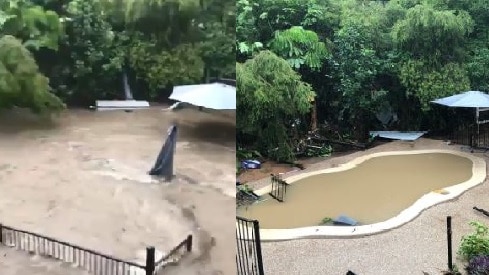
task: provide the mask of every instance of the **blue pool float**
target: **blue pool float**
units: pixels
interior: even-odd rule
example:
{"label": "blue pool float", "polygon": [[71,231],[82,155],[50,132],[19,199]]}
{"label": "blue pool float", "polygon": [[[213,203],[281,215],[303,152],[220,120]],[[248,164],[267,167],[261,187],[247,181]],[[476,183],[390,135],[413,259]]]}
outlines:
{"label": "blue pool float", "polygon": [[261,164],[260,161],[256,160],[245,160],[241,162],[241,167],[244,169],[259,169],[261,168]]}

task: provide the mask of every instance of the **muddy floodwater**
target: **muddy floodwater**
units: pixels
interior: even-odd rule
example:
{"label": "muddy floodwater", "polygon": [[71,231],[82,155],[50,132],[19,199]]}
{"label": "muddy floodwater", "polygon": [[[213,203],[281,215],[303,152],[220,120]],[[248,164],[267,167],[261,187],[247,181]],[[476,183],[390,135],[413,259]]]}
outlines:
{"label": "muddy floodwater", "polygon": [[385,221],[396,216],[425,194],[464,182],[470,179],[472,175],[472,161],[467,158],[447,153],[426,153],[422,154],[384,156],[369,159],[354,168],[345,171],[315,175],[294,182],[288,187],[285,202],[281,203],[265,195],[265,200],[237,210],[240,216],[259,220],[262,228],[286,229],[299,227],[316,226],[326,217],[334,218],[340,215],[347,215],[362,224],[370,224]]}
{"label": "muddy floodwater", "polygon": [[[194,109],[184,109],[176,111],[165,111],[163,106],[154,106],[149,109],[130,112],[117,111],[95,112],[84,110],[67,110],[49,123],[24,112],[0,113],[0,223],[17,228],[42,234],[133,262],[145,262],[144,250],[149,245],[166,254],[189,234],[194,236],[193,252],[177,266],[165,270],[165,274],[232,274],[235,270],[234,242],[235,200],[235,115],[231,112],[204,112]],[[83,274],[79,270],[55,261],[0,245],[0,275],[27,274],[31,275],[72,274]],[[174,164],[175,179],[170,182],[163,182],[148,175],[165,140],[168,127],[176,121],[179,127]]]}

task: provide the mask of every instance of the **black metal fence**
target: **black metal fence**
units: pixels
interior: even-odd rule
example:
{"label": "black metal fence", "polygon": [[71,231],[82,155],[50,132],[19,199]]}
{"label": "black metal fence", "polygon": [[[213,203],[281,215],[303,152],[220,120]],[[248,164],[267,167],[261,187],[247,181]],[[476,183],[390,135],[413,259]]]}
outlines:
{"label": "black metal fence", "polygon": [[260,236],[259,227],[259,222],[256,220],[251,220],[240,217],[236,217],[236,229],[237,251],[236,259],[237,265],[237,275],[264,275]]}
{"label": "black metal fence", "polygon": [[446,218],[447,226],[447,241],[448,265],[448,271],[452,272],[454,268],[452,255],[452,225],[451,220],[452,222],[452,218],[451,216],[447,216]]}
{"label": "black metal fence", "polygon": [[[46,257],[50,257],[68,263],[70,263],[79,268],[84,269],[93,274],[98,275],[131,275],[136,274],[155,275],[160,271],[168,264],[170,259],[180,258],[184,254],[190,252],[192,248],[192,235],[190,235],[169,253],[156,263],[155,260],[155,247],[147,247],[146,264],[144,265],[124,260],[72,244],[39,234],[17,229],[0,224],[0,244],[8,246],[34,254]],[[185,252],[182,251],[184,247]]]}
{"label": "black metal fence", "polygon": [[286,193],[288,184],[282,179],[280,175],[273,175],[272,173],[271,178],[271,190],[269,194],[275,199],[279,201],[279,202],[283,202],[285,198]]}
{"label": "black metal fence", "polygon": [[[176,264],[184,255],[192,251],[193,240],[192,235],[188,235],[186,239],[184,240],[167,254],[167,255],[163,257],[159,260],[155,262],[154,267],[155,265],[154,273],[157,274],[169,265]],[[147,265],[148,267],[148,262]]]}
{"label": "black metal fence", "polygon": [[483,148],[489,148],[489,124],[483,124],[479,125],[479,129],[476,125],[463,125],[459,127],[451,134],[450,139],[453,143],[474,147]]}

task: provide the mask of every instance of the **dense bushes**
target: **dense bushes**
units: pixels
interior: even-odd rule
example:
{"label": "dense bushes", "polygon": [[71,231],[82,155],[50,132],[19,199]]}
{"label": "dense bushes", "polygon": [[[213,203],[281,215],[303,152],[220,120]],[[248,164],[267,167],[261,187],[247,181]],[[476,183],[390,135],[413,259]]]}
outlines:
{"label": "dense bushes", "polygon": [[[234,77],[235,49],[233,44],[235,23],[234,2],[226,0],[185,1],[79,0],[9,0],[0,2],[0,38],[4,37],[11,45],[13,40],[6,35],[14,36],[20,43],[15,46],[25,49],[20,50],[24,56],[17,60],[18,68],[28,68],[33,80],[29,86],[7,92],[0,91],[0,107],[22,106],[38,111],[60,108],[60,100],[75,105],[91,105],[95,99],[114,99],[124,97],[122,75],[128,74],[132,85],[137,83],[138,91],[134,93],[138,98],[150,100],[159,99],[174,85],[200,82],[212,77]],[[0,75],[0,84],[24,81],[27,76],[12,80],[22,75],[7,66]],[[5,56],[11,48],[0,47],[0,55]],[[30,61],[23,60],[30,55]]]}
{"label": "dense bushes", "polygon": [[470,234],[463,236],[459,249],[458,253],[464,261],[468,262],[466,269],[469,275],[484,275],[489,274],[489,228],[485,225],[479,222],[474,221],[469,223],[473,227],[474,231]]}
{"label": "dense bushes", "polygon": [[[389,1],[323,0],[260,0],[256,1],[238,0],[237,5],[236,48],[238,49],[237,60],[241,63],[251,60],[261,51],[268,50],[289,63],[292,69],[300,75],[300,79],[312,87],[316,95],[314,103],[309,106],[310,111],[316,107],[317,121],[334,127],[342,133],[352,136],[359,140],[366,139],[369,130],[391,129],[396,130],[437,130],[447,124],[448,115],[434,110],[430,101],[436,98],[450,95],[471,89],[484,89],[488,87],[489,77],[487,70],[489,46],[487,42],[489,21],[489,1],[455,1],[433,0],[408,1],[394,0]],[[246,137],[247,146],[265,148],[279,146],[280,150],[290,153],[291,145],[286,142],[271,140],[270,146],[264,146],[259,123],[252,132],[249,125],[240,124],[237,130],[238,137]],[[281,121],[292,119],[284,116],[280,107],[270,107],[267,112]],[[294,118],[308,126],[300,129],[302,137],[310,128],[309,118],[301,113]],[[292,123],[287,123],[277,128],[276,136],[280,136],[284,130],[289,133],[296,131]],[[389,115],[392,123],[384,124],[376,117],[380,114]],[[253,100],[253,97],[241,97],[238,101]],[[270,80],[270,88],[274,85]],[[249,102],[243,104],[253,105]]]}

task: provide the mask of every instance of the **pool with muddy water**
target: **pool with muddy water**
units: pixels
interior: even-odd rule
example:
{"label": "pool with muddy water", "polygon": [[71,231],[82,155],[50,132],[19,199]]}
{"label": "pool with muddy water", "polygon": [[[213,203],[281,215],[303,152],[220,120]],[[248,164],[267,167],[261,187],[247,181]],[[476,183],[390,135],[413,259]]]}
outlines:
{"label": "pool with muddy water", "polygon": [[471,179],[473,163],[470,158],[450,153],[422,153],[418,154],[392,155],[370,158],[356,165],[350,169],[339,169],[343,171],[326,171],[295,180],[288,186],[285,201],[281,203],[273,199],[268,195],[263,195],[261,201],[248,206],[239,208],[237,212],[239,216],[260,220],[260,228],[287,229],[315,226],[319,225],[324,218],[334,218],[340,215],[346,215],[356,220],[362,225],[374,224],[391,219],[413,204],[424,195],[433,191],[440,193],[446,192],[443,188],[453,186]]}

